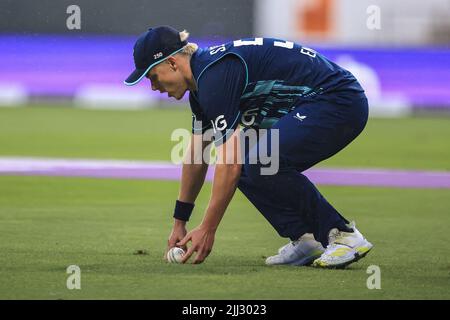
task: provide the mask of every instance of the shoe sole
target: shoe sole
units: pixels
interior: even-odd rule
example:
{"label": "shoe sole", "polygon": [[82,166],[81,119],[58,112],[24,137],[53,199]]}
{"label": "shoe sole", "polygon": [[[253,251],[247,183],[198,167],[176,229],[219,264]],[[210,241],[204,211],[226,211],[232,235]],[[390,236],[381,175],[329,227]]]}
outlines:
{"label": "shoe sole", "polygon": [[295,266],[308,266],[312,265],[313,262],[320,257],[323,252],[324,251],[321,252],[316,254],[308,257],[297,260],[288,263],[270,264],[265,263],[267,264],[265,265],[272,266],[288,265]]}
{"label": "shoe sole", "polygon": [[369,247],[363,247],[357,248],[363,251],[356,252],[353,259],[348,261],[341,264],[333,265],[325,265],[313,264],[314,267],[330,269],[343,269],[349,265],[353,263],[358,261],[363,258],[370,252],[373,247],[372,245]]}
{"label": "shoe sole", "polygon": [[311,256],[305,259],[303,259],[289,263],[288,265],[299,266],[308,266],[312,265],[313,262],[321,256],[321,254],[317,255]]}

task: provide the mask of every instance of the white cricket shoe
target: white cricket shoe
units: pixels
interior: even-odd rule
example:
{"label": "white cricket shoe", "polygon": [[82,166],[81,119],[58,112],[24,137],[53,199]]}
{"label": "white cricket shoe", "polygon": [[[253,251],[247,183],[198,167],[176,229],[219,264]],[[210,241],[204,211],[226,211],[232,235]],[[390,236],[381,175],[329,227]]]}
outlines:
{"label": "white cricket shoe", "polygon": [[324,250],[323,246],[315,240],[313,235],[309,233],[305,234],[297,240],[293,241],[282,247],[278,251],[278,255],[271,256],[266,259],[266,265],[292,265],[299,266],[308,265],[312,263],[316,258],[320,257]]}
{"label": "white cricket shoe", "polygon": [[362,258],[372,249],[373,245],[365,239],[361,233],[356,229],[354,221],[348,226],[354,230],[354,232],[343,232],[335,228],[329,231],[329,243],[324,253],[319,258],[314,261],[313,266],[315,267],[330,268],[343,268],[351,263],[355,262]]}

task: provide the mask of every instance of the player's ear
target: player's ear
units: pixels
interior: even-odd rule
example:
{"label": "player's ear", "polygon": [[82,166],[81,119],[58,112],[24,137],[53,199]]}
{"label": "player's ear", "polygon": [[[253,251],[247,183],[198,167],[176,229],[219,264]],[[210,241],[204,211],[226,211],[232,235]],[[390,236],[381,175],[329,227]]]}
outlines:
{"label": "player's ear", "polygon": [[174,71],[178,70],[177,61],[174,57],[170,57],[166,60],[169,65],[170,68]]}

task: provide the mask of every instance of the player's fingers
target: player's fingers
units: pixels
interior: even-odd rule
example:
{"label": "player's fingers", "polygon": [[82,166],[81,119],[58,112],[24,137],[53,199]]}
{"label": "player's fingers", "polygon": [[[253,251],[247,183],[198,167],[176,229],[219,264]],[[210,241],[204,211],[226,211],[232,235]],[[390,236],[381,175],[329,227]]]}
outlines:
{"label": "player's fingers", "polygon": [[196,264],[201,263],[208,257],[212,250],[213,249],[207,249],[198,252],[196,258],[193,263]]}
{"label": "player's fingers", "polygon": [[169,239],[167,245],[164,255],[163,259],[167,260],[167,254],[170,249],[176,246],[176,244],[177,240],[175,240]]}
{"label": "player's fingers", "polygon": [[187,242],[191,239],[191,233],[188,233],[182,240],[176,243],[176,245],[180,247],[185,246]]}
{"label": "player's fingers", "polygon": [[177,238],[172,238],[168,240],[167,246],[170,248],[175,246],[178,240]]}
{"label": "player's fingers", "polygon": [[[167,253],[171,248],[175,247],[178,247],[182,249],[186,252],[187,250],[187,246],[185,245],[178,245],[178,242],[175,241],[174,243],[168,246],[165,254],[166,254],[167,257]],[[178,240],[181,241],[181,239]]]}
{"label": "player's fingers", "polygon": [[203,252],[198,252],[195,259],[194,259],[193,263],[195,264],[199,264],[203,262],[206,257],[205,253],[202,251]]}
{"label": "player's fingers", "polygon": [[169,249],[170,251],[170,248],[174,247],[176,243],[175,241],[168,240],[167,246],[166,249],[166,253]]}
{"label": "player's fingers", "polygon": [[195,250],[193,246],[191,246],[183,256],[181,262],[182,263],[184,264],[190,257],[194,252]]}

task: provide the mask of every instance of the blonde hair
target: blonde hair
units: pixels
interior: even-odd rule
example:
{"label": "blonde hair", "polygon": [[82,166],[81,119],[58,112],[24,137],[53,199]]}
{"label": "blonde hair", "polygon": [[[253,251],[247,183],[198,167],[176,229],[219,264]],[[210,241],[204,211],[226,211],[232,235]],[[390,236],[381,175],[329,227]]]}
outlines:
{"label": "blonde hair", "polygon": [[[192,56],[193,53],[198,50],[198,46],[196,43],[192,43],[188,42],[187,45],[185,45],[180,53],[185,55]],[[185,30],[184,30],[179,33],[181,42],[182,41],[186,41],[189,37],[189,32],[188,32]]]}

